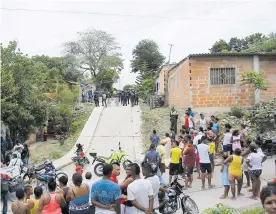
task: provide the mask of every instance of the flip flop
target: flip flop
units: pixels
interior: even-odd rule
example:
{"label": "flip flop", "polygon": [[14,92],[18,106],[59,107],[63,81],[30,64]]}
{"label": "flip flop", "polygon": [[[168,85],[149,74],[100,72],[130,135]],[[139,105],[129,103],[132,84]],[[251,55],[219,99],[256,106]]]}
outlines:
{"label": "flip flop", "polygon": [[220,199],[226,199],[228,197],[224,197],[223,195],[218,198]]}
{"label": "flip flop", "polygon": [[257,197],[250,196],[247,198],[254,200],[258,200]]}

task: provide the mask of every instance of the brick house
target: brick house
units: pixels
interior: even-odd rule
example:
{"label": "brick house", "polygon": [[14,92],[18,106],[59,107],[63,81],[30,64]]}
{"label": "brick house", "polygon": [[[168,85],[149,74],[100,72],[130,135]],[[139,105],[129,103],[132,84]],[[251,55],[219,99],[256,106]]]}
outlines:
{"label": "brick house", "polygon": [[[218,107],[230,107],[236,105],[247,107],[252,106],[256,102],[268,100],[276,96],[276,54],[258,54],[236,53],[219,53],[217,54],[192,54],[182,60],[168,70],[159,73],[160,91],[161,92],[165,93],[168,98],[168,103],[171,107],[173,105],[178,108],[185,108],[190,107],[195,108]],[[241,79],[240,74],[247,70],[256,72],[263,71],[269,83],[269,89],[266,91],[261,91],[254,93],[253,87],[249,85],[241,85]],[[164,73],[168,73],[166,79]],[[162,87],[164,81],[164,90]]]}

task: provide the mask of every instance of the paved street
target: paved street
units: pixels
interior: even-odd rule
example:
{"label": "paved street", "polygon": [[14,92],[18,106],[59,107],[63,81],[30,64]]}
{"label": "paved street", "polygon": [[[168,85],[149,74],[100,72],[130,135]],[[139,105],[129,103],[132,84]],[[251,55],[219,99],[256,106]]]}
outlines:
{"label": "paved street", "polygon": [[[92,140],[91,146],[88,151],[96,150],[100,156],[109,156],[111,153],[111,149],[118,150],[118,142],[121,142],[122,147],[130,156],[130,160],[140,162],[143,158],[141,146],[141,140],[139,128],[141,124],[140,119],[140,108],[137,106],[131,108],[130,106],[125,107],[121,106],[115,106],[114,104],[104,109],[95,132],[94,138]],[[201,188],[201,181],[196,178],[197,174],[194,174],[195,179],[192,188],[186,191],[196,202],[198,204],[200,211],[213,206],[218,203],[224,203],[237,208],[246,207],[255,204],[260,204],[260,202],[246,198],[249,194],[245,188],[242,192],[246,195],[235,201],[229,200],[220,200],[219,197],[223,194],[223,189],[220,185],[221,182],[220,177],[220,167],[216,167],[213,177],[213,184],[216,185],[215,189],[202,191]],[[275,168],[274,159],[269,158],[264,164],[262,178],[268,180],[275,177]],[[75,171],[75,167],[72,163],[61,170],[67,173],[71,182],[72,175]],[[96,180],[101,179],[94,175],[94,170],[92,165],[90,165],[85,167],[85,172],[89,171],[93,173],[93,179]],[[119,180],[123,180],[125,176],[124,170],[122,169]],[[168,181],[168,171],[164,176],[167,183]],[[265,184],[266,180],[262,180],[263,184]],[[183,213],[180,210],[177,214]],[[92,159],[88,156],[91,161]]]}

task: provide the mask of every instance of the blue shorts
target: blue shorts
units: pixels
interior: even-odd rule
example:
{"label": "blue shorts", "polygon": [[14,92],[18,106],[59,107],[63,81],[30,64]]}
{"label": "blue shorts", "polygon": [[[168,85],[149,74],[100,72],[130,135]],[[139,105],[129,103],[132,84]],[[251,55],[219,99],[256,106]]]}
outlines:
{"label": "blue shorts", "polygon": [[232,150],[232,144],[226,144],[228,145],[223,145],[223,152],[230,152],[231,154]]}

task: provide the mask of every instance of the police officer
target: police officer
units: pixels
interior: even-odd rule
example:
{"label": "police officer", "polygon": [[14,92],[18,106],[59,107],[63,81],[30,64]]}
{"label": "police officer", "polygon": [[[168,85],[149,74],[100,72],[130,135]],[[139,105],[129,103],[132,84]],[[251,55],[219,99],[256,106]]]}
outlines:
{"label": "police officer", "polygon": [[178,113],[175,109],[176,108],[172,107],[170,113],[170,118],[171,126],[171,130],[172,128],[174,132],[177,133],[177,127]]}

